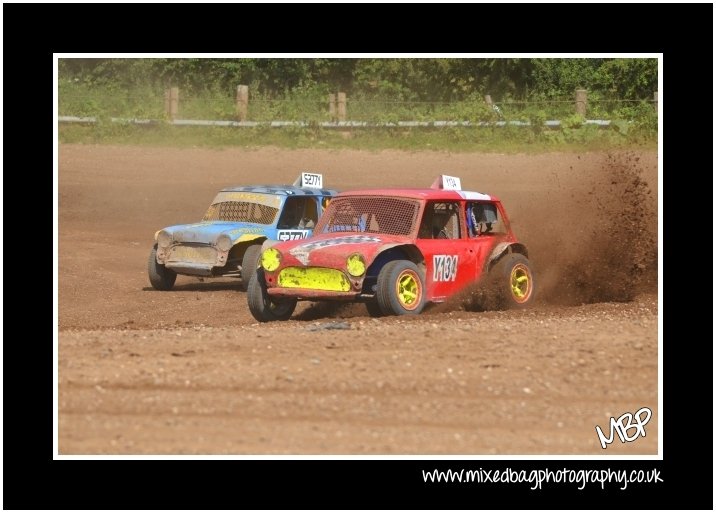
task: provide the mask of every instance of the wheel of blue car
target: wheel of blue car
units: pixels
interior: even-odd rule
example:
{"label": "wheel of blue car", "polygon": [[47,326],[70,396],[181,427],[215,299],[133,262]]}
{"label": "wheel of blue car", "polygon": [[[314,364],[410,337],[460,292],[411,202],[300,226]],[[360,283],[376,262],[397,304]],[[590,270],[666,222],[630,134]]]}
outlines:
{"label": "wheel of blue car", "polygon": [[248,247],[246,250],[242,259],[241,277],[244,290],[247,290],[250,278],[256,272],[261,252],[261,244],[256,244]]}
{"label": "wheel of blue car", "polygon": [[505,308],[524,308],[533,302],[535,291],[535,281],[529,260],[524,255],[517,253],[509,253],[500,259],[490,272],[492,284],[499,299],[499,306]]}
{"label": "wheel of blue car", "polygon": [[421,272],[413,262],[406,260],[395,260],[384,265],[378,275],[376,297],[379,307],[385,315],[415,315],[421,312],[425,304],[425,294],[424,279]]}
{"label": "wheel of blue car", "polygon": [[148,263],[148,272],[150,283],[156,290],[165,291],[171,290],[176,280],[176,272],[167,268],[162,264],[158,264],[156,257],[156,245],[154,245],[150,253]]}
{"label": "wheel of blue car", "polygon": [[281,320],[288,320],[294,312],[297,304],[297,299],[291,298],[273,299],[267,292],[263,275],[263,269],[258,270],[250,276],[247,292],[247,297],[249,309],[254,318],[260,322],[267,322]]}

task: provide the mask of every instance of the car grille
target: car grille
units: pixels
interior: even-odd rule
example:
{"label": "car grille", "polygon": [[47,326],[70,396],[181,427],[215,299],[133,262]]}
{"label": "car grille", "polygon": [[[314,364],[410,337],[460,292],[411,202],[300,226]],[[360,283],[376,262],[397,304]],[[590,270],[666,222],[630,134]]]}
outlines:
{"label": "car grille", "polygon": [[216,251],[214,247],[208,246],[199,246],[177,245],[172,247],[167,260],[170,262],[191,262],[207,264],[214,264],[216,261]]}
{"label": "car grille", "polygon": [[335,269],[316,267],[287,267],[280,271],[278,278],[278,286],[288,288],[303,288],[307,289],[346,292],[351,290],[350,282],[343,272]]}

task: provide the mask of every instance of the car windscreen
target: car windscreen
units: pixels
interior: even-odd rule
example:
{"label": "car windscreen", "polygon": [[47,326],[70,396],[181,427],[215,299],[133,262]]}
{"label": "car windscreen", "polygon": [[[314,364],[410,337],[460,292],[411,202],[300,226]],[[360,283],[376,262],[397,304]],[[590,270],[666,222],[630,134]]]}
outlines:
{"label": "car windscreen", "polygon": [[204,221],[221,221],[244,222],[268,225],[273,224],[279,211],[280,200],[278,197],[264,194],[243,192],[220,192],[212,203],[203,218]]}
{"label": "car windscreen", "polygon": [[314,233],[351,232],[382,233],[387,234],[408,236],[414,232],[420,207],[420,203],[417,199],[374,196],[349,196],[334,198],[322,216]]}

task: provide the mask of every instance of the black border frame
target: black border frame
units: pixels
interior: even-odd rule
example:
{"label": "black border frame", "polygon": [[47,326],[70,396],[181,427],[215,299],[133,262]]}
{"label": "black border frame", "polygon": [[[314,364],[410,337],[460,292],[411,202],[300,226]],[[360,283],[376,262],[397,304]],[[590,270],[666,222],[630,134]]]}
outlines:
{"label": "black border frame", "polygon": [[[713,404],[713,346],[686,334],[703,323],[698,306],[712,304],[677,271],[703,242],[706,222],[700,213],[705,183],[712,183],[713,175],[702,172],[703,148],[712,147],[712,116],[700,90],[713,91],[713,5],[639,4],[450,4],[239,5],[143,4],[3,4],[5,141],[4,208],[8,248],[15,233],[45,233],[51,217],[49,170],[53,164],[49,133],[53,117],[49,84],[54,52],[285,52],[338,51],[347,52],[651,52],[664,54],[663,195],[689,200],[701,223],[685,223],[680,215],[672,216],[674,202],[664,201],[663,404],[664,461],[613,460],[441,461],[394,460],[282,461],[136,461],[52,461],[52,379],[50,266],[23,273],[9,251],[4,260],[5,296],[3,424],[4,508],[13,509],[498,509],[713,509],[713,475],[702,469],[713,449],[705,451],[704,437],[713,432],[713,417],[687,408],[684,398]],[[532,492],[527,485],[482,486],[423,483],[421,469],[463,468],[579,468],[660,469],[663,484],[631,486],[626,490],[553,486]],[[31,213],[34,230],[26,223],[16,224],[20,192],[32,189],[48,203]],[[327,9],[347,22],[338,32],[323,21]],[[242,23],[247,15],[266,23]],[[28,338],[28,321],[34,329]]]}

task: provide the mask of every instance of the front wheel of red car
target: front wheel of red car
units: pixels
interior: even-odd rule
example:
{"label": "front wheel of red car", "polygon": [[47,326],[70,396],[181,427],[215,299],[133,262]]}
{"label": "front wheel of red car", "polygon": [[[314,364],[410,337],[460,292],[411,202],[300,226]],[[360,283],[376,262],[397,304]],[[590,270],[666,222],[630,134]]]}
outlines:
{"label": "front wheel of red car", "polygon": [[490,272],[493,284],[496,288],[496,292],[499,299],[499,306],[505,308],[525,308],[533,302],[535,293],[535,281],[529,260],[524,255],[517,253],[510,253],[503,257]]}
{"label": "front wheel of red car", "polygon": [[370,317],[381,317],[384,315],[383,311],[381,307],[377,301],[370,301],[365,303],[366,308],[368,313]]}
{"label": "front wheel of red car", "polygon": [[288,320],[294,312],[297,304],[297,300],[292,298],[273,299],[267,292],[263,276],[263,270],[260,269],[251,275],[247,290],[248,305],[251,313],[258,322],[283,321]]}
{"label": "front wheel of red car", "polygon": [[406,260],[395,260],[384,265],[378,275],[377,284],[376,298],[382,312],[387,315],[417,315],[422,311],[425,305],[425,290],[423,274],[413,262]]}

